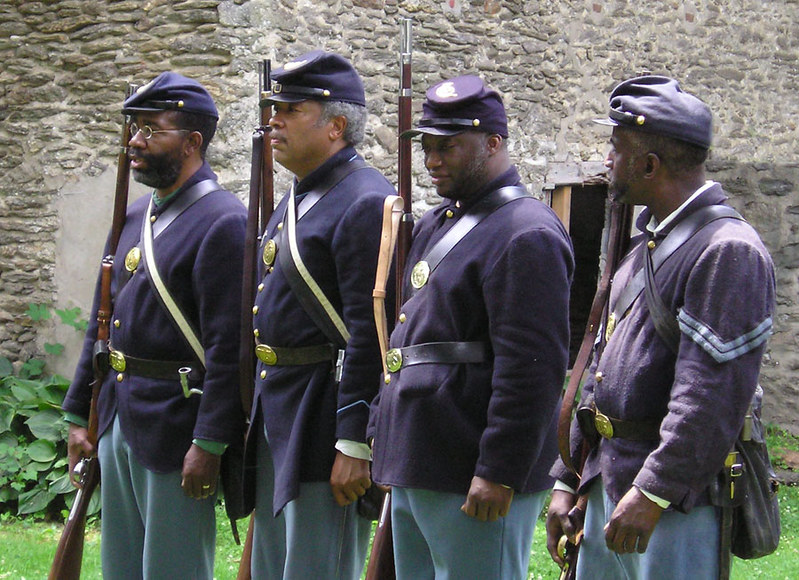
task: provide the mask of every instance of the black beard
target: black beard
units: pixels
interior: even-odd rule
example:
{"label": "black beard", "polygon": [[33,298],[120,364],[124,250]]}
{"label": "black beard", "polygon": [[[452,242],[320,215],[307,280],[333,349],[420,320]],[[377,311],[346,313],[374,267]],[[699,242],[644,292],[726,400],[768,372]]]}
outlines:
{"label": "black beard", "polygon": [[173,154],[153,155],[145,153],[136,153],[134,157],[142,159],[146,162],[146,169],[134,169],[133,174],[136,181],[159,190],[166,190],[171,188],[175,183],[181,173],[183,162],[178,151]]}

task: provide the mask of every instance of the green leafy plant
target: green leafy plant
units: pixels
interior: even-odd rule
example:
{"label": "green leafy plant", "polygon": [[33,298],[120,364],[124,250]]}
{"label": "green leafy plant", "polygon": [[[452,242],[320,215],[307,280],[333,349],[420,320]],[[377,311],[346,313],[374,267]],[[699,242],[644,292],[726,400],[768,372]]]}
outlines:
{"label": "green leafy plant", "polygon": [[[69,478],[66,445],[68,428],[60,409],[69,384],[63,376],[45,374],[45,361],[33,357],[19,365],[17,372],[9,359],[0,357],[0,514],[34,515],[49,518],[61,517],[65,509],[71,506],[75,493]],[[56,311],[62,321],[78,330],[85,327],[79,319],[80,309],[72,309],[65,311]],[[31,305],[26,313],[33,322],[50,319],[50,309],[42,305]],[[49,354],[61,354],[63,345],[51,345],[45,350]],[[96,505],[92,511],[99,509]]]}
{"label": "green leafy plant", "polygon": [[67,428],[59,408],[69,383],[65,378],[58,376],[45,377],[41,373],[43,365],[26,362],[21,368],[19,375],[7,372],[14,368],[7,359],[0,358],[0,448],[0,510],[6,511],[15,508],[18,515],[42,512],[52,516],[52,510],[60,511],[65,505],[53,501],[60,495],[73,491],[67,474],[66,443]]}

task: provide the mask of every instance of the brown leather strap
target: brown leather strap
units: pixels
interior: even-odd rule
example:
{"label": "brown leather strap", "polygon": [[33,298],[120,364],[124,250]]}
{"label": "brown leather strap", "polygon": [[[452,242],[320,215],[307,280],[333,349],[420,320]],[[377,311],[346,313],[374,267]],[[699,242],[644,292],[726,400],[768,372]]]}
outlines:
{"label": "brown leather strap", "polygon": [[558,422],[558,445],[561,458],[565,466],[579,476],[581,472],[573,464],[570,446],[570,428],[577,394],[584,374],[589,364],[604,310],[608,301],[611,278],[620,259],[624,254],[629,237],[629,228],[632,215],[632,207],[612,202],[610,214],[609,240],[605,267],[599,282],[589,315],[583,340],[571,372],[568,385],[564,394]]}
{"label": "brown leather strap", "polygon": [[397,239],[400,220],[404,211],[404,202],[400,196],[391,195],[384,200],[381,235],[375,279],[375,285],[373,291],[373,301],[374,315],[383,369],[384,377],[388,376],[385,357],[388,347],[388,328],[385,304],[387,282],[391,266],[392,258]]}

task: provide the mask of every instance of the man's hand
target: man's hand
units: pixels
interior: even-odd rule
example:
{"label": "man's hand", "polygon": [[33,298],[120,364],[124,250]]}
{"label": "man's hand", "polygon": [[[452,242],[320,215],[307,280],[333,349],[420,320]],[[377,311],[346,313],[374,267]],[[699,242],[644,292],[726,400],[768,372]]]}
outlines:
{"label": "man's hand", "polygon": [[508,514],[514,493],[513,489],[500,484],[489,481],[475,475],[472,479],[465,503],[461,506],[461,510],[467,515],[483,522],[494,522],[500,517],[504,517]]}
{"label": "man's hand", "polygon": [[564,563],[563,559],[558,550],[558,545],[561,538],[564,534],[572,543],[576,544],[576,536],[579,531],[573,518],[569,517],[576,504],[577,496],[563,490],[553,490],[546,520],[547,542],[547,549],[552,559],[561,567]]}
{"label": "man's hand", "polygon": [[351,457],[337,451],[329,482],[331,487],[334,498],[338,505],[343,507],[355,502],[357,498],[365,494],[367,489],[371,486],[371,482],[369,461]]}
{"label": "man's hand", "polygon": [[610,520],[605,527],[605,539],[608,549],[620,553],[645,552],[652,533],[662,513],[663,509],[649,499],[636,487],[632,487],[622,498],[611,516]]}
{"label": "man's hand", "polygon": [[73,486],[79,488],[80,484],[74,473],[74,469],[81,459],[95,455],[96,451],[94,446],[89,441],[87,428],[74,424],[70,423],[68,434],[68,460],[70,479]]}
{"label": "man's hand", "polygon": [[211,496],[215,493],[221,464],[221,455],[217,455],[204,450],[193,443],[184,458],[181,487],[186,495],[192,498],[200,500]]}

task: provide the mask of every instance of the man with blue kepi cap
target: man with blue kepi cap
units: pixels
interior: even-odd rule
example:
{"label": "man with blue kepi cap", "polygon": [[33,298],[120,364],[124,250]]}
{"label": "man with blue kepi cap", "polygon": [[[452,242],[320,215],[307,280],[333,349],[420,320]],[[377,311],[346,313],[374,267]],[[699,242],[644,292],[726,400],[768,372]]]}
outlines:
{"label": "man with blue kepi cap", "polygon": [[640,231],[613,278],[608,309],[577,410],[581,419],[572,425],[572,451],[582,449],[584,440],[590,448],[580,479],[559,458],[552,471],[557,481],[547,518],[548,548],[554,560],[562,562],[555,546],[563,533],[574,540],[580,516],[571,512],[578,495],[588,495],[583,538],[576,571],[578,578],[683,579],[712,579],[729,576],[729,543],[720,543],[720,512],[710,491],[742,427],[751,401],[759,399],[758,372],[771,328],[775,296],[775,280],[772,259],[753,228],[727,206],[727,196],[719,184],[705,179],[704,165],[712,139],[712,114],[705,103],[683,90],[675,79],[653,75],[624,80],[611,93],[609,117],[598,122],[613,127],[608,158],[610,196],[623,203],[646,205],[636,224]]}
{"label": "man with blue kepi cap", "polygon": [[557,410],[568,361],[569,329],[568,301],[574,265],[570,238],[554,212],[527,192],[509,156],[507,120],[502,98],[477,76],[468,75],[441,81],[427,90],[421,122],[403,136],[420,135],[426,167],[443,202],[420,219],[415,227],[403,282],[404,300],[385,360],[389,373],[371,410],[370,433],[373,438],[373,478],[392,489],[392,527],[398,579],[437,578],[481,579],[494,578],[526,578],[534,525],[553,480],[547,474],[555,455]]}
{"label": "man with blue kepi cap", "polygon": [[263,236],[258,285],[253,311],[254,347],[258,360],[248,448],[255,444],[257,456],[256,497],[251,573],[253,578],[361,578],[372,522],[358,513],[359,498],[370,488],[370,450],[365,438],[370,404],[378,389],[381,365],[372,305],[372,292],[379,248],[384,199],[396,191],[381,174],[366,164],[355,148],[363,139],[367,112],[362,80],[349,62],[338,54],[316,50],[298,57],[271,73],[273,113],[269,121],[273,158],[294,175],[290,189],[277,206]]}
{"label": "man with blue kepi cap", "polygon": [[[209,92],[197,82],[173,72],[164,72],[124,101],[123,112],[132,119],[128,153],[134,178],[154,190],[129,205],[113,265],[112,284],[113,314],[110,326],[110,369],[101,387],[98,404],[98,455],[101,467],[102,523],[101,552],[104,579],[156,578],[213,579],[217,486],[222,454],[230,444],[242,442],[245,418],[240,405],[238,359],[240,303],[246,211],[241,201],[220,186],[204,156],[220,116]],[[69,423],[69,471],[81,457],[95,453],[86,430],[91,394],[93,348],[97,331],[96,317],[92,315],[76,373],[63,404]],[[169,300],[180,312],[190,330],[181,329],[165,305]],[[92,312],[98,311],[99,280]],[[156,290],[159,279],[164,291]]]}

